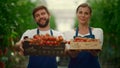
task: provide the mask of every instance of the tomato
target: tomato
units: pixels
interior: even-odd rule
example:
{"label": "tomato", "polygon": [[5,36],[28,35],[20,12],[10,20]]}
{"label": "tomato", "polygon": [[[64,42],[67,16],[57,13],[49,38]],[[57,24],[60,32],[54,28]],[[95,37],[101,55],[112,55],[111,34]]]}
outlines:
{"label": "tomato", "polygon": [[33,38],[35,39],[39,39],[40,36],[38,35],[34,35]]}
{"label": "tomato", "polygon": [[62,36],[58,36],[59,41],[63,41],[63,37]]}
{"label": "tomato", "polygon": [[70,41],[67,41],[68,44],[70,44]]}
{"label": "tomato", "polygon": [[0,48],[0,57],[3,53],[1,49]]}
{"label": "tomato", "polygon": [[46,45],[49,45],[50,47],[50,41],[46,41]]}
{"label": "tomato", "polygon": [[8,51],[8,48],[5,48],[3,51],[4,55],[6,55]]}
{"label": "tomato", "polygon": [[5,63],[0,61],[0,68],[5,68]]}

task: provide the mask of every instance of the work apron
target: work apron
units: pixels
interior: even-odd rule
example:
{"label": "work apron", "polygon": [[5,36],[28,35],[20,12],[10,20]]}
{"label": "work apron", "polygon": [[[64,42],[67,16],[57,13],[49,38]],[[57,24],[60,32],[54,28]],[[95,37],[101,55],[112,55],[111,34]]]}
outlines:
{"label": "work apron", "polygon": [[[29,56],[29,63],[27,68],[57,68],[57,66],[56,57],[54,56]],[[37,34],[40,34],[40,30],[38,28],[37,30]],[[53,36],[53,33],[51,29],[50,32],[51,36]]]}
{"label": "work apron", "polygon": [[[100,68],[100,65],[98,60],[98,56],[94,56],[90,53],[86,51],[83,51],[79,52],[79,53],[76,58],[71,58],[70,56],[70,62],[68,68]],[[91,34],[83,37],[89,38],[93,38],[94,40],[95,36],[92,34],[92,30],[89,26],[89,33]],[[78,37],[78,31],[79,31],[77,27],[76,32],[76,33],[74,37],[74,38],[77,37]]]}

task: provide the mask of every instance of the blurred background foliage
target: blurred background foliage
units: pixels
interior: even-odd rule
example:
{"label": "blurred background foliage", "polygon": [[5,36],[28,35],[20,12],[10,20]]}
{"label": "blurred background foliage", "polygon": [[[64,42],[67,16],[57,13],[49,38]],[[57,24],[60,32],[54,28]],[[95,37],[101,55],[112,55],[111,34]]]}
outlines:
{"label": "blurred background foliage", "polygon": [[[14,42],[15,44],[18,40],[19,42],[20,36],[21,38],[22,33],[28,29],[31,29],[36,27],[36,25],[32,16],[32,11],[36,5],[37,0],[36,2],[31,2],[31,0],[1,0],[0,3],[0,68],[13,68],[14,65],[14,68],[16,68],[15,66],[20,63],[25,59],[26,59],[25,57],[17,55],[18,54],[15,54],[13,46],[14,46]],[[51,20],[49,20],[53,23],[51,23],[51,27],[54,29],[56,28],[55,24],[54,17],[55,16],[51,15]]]}
{"label": "blurred background foliage", "polygon": [[14,50],[13,47],[15,42],[18,41],[18,40],[23,32],[27,29],[30,28],[34,27],[34,24],[32,19],[31,12],[33,8],[35,5],[36,4],[32,3],[28,0],[4,0],[0,1],[0,66],[1,66],[0,68],[13,68],[13,66],[15,66],[19,61],[19,59],[25,59],[22,57],[14,54]]}
{"label": "blurred background foliage", "polygon": [[[93,11],[93,12],[90,24],[92,26],[99,27],[103,29],[104,33],[104,40],[103,49],[100,55],[100,57],[102,61],[103,64],[108,63],[106,64],[110,64],[108,68],[120,68],[120,63],[119,65],[120,61],[120,51],[119,47],[120,48],[119,44],[120,40],[120,7],[119,9],[120,3],[119,5],[120,1],[120,0],[89,0],[87,1],[91,4]],[[110,65],[113,65],[113,67],[111,66]]]}
{"label": "blurred background foliage", "polygon": [[[35,28],[36,26],[36,25],[33,18],[32,17],[32,11],[35,6],[37,1],[35,2],[31,2],[31,0],[1,0],[0,3],[0,66],[1,66],[0,68],[17,68],[16,65],[22,65],[20,64],[25,58],[22,56],[20,56],[16,54],[13,48],[15,42],[19,41],[20,38],[22,34],[25,30]],[[120,23],[119,25],[120,17],[120,7],[119,9],[120,4],[120,0],[88,0],[88,3],[92,6],[93,12],[92,17],[90,23],[91,26],[95,27],[99,27],[103,29],[104,33],[104,40],[103,49],[101,53],[100,54],[100,59],[102,66],[102,68],[120,68],[120,52],[120,48],[119,44],[120,40]],[[56,29],[55,19],[54,15],[51,15],[51,19],[50,22],[51,22],[50,26],[54,29]],[[75,19],[75,24],[78,22],[76,18]]]}

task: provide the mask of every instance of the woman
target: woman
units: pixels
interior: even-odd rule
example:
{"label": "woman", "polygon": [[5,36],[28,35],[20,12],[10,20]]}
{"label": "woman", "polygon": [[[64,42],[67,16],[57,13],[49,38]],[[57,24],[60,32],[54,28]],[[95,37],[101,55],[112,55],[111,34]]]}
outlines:
{"label": "woman", "polygon": [[[80,5],[79,5],[77,9],[76,10],[76,15],[78,19],[78,26],[75,30],[69,31],[64,33],[66,40],[69,40],[79,36],[82,37],[92,38],[99,39],[101,43],[101,47],[102,46],[103,40],[103,30],[100,28],[94,28],[89,26],[89,20],[91,16],[92,12],[91,8],[88,4],[84,3]],[[92,50],[87,51],[89,50],[83,51],[72,51],[68,50],[67,52],[70,56],[70,60],[68,68],[100,68],[100,64],[99,63],[97,54],[100,52],[94,50],[90,51]]]}

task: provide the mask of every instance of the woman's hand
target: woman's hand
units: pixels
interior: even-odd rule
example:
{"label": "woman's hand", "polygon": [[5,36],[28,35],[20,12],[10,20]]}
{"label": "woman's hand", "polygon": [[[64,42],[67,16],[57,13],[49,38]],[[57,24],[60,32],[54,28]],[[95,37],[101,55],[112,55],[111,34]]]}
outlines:
{"label": "woman's hand", "polygon": [[88,52],[89,52],[94,56],[98,56],[98,55],[100,51],[101,50],[88,50]]}
{"label": "woman's hand", "polygon": [[67,49],[66,54],[73,58],[77,57],[77,56],[80,51],[81,50],[68,50]]}
{"label": "woman's hand", "polygon": [[66,44],[65,49],[65,54],[73,58],[77,57],[78,53],[82,50],[72,50],[68,49],[70,48],[70,45],[68,44]]}

